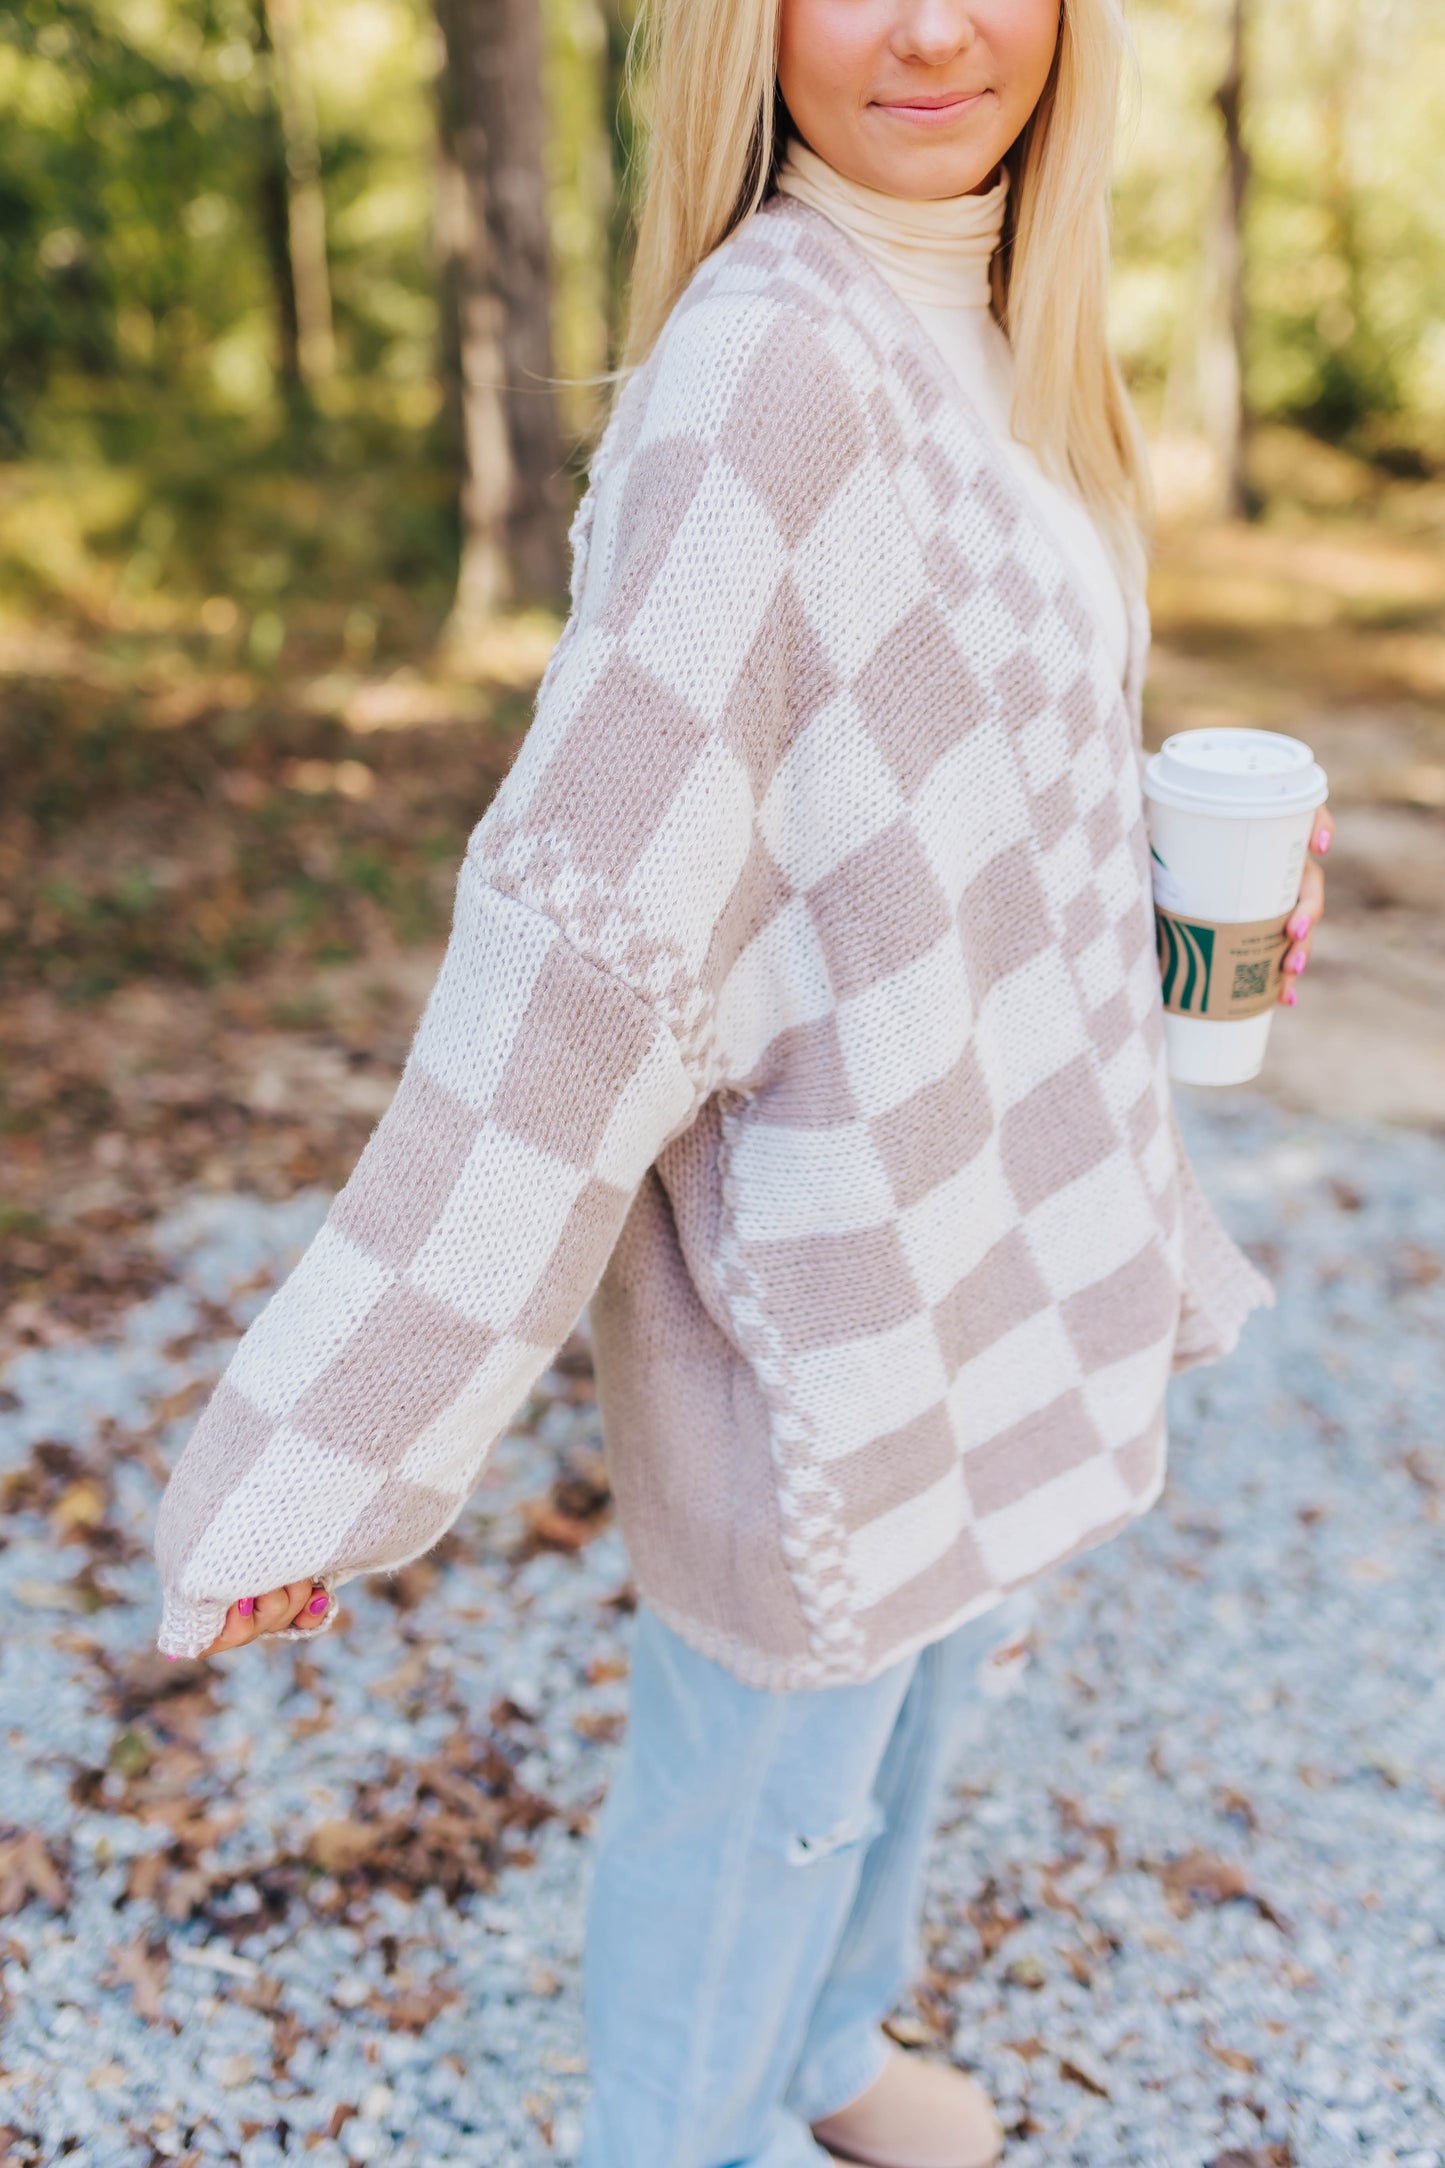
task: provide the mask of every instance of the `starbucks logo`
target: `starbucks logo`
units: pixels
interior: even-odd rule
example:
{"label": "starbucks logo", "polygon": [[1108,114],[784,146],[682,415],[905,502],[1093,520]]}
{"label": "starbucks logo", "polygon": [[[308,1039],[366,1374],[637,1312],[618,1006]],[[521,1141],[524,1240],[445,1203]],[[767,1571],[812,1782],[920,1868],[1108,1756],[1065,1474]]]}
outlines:
{"label": "starbucks logo", "polygon": [[1176,1013],[1202,1015],[1208,1006],[1214,957],[1215,930],[1212,926],[1190,923],[1174,916],[1156,912],[1156,937],[1164,1007]]}

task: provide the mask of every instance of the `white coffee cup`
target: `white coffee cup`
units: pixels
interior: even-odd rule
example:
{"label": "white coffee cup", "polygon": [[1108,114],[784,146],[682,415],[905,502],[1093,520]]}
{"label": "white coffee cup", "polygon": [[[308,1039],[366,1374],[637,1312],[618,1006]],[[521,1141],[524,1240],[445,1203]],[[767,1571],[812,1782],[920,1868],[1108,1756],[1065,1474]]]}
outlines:
{"label": "white coffee cup", "polygon": [[1285,926],[1296,905],[1315,812],[1327,795],[1327,778],[1304,741],[1267,731],[1221,726],[1172,735],[1146,764],[1144,790],[1152,866],[1169,1072],[1177,1081],[1214,1086],[1248,1081],[1261,1069],[1289,941]]}

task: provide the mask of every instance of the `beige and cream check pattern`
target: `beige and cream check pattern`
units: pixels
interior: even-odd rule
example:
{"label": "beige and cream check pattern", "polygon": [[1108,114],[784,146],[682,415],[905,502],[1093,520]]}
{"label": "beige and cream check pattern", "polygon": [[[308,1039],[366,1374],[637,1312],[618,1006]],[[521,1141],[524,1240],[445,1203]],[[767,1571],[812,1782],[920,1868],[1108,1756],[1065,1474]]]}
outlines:
{"label": "beige and cream check pattern", "polygon": [[640,1588],[682,1634],[756,1683],[790,1686],[861,1679],[1141,1512],[1163,1481],[1164,1389],[1172,1368],[1223,1352],[1266,1289],[1212,1219],[1187,1172],[1169,1110],[1137,763],[1143,612],[1123,693],[1063,564],[914,318],[841,233],[808,207],[775,198],[701,268],[614,414],[574,527],[573,607],[516,764],[468,846],[449,946],[393,1103],[302,1261],[245,1336],[171,1479],[157,1541],[168,1600],[160,1645],[181,1654],[206,1645],[233,1597],[313,1573],[332,1585],[425,1550],[454,1519],[495,1439],[590,1296],[609,1458]]}

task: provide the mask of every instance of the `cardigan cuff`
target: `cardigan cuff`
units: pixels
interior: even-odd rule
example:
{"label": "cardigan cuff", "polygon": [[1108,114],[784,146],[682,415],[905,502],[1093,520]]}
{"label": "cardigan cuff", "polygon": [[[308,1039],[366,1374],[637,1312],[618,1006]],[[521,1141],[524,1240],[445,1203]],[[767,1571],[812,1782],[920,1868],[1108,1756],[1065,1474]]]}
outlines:
{"label": "cardigan cuff", "polygon": [[165,1594],[162,1619],[156,1644],[161,1653],[173,1658],[197,1658],[217,1637],[224,1627],[228,1606],[217,1599],[191,1598],[167,1589]]}

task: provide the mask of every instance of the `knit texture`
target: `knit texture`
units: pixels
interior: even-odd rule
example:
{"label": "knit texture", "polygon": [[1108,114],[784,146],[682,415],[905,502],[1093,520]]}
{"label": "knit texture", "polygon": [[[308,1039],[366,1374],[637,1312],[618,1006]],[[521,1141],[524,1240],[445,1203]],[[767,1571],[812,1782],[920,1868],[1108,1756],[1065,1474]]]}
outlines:
{"label": "knit texture", "polygon": [[1124,694],[1063,559],[914,317],[848,239],[815,210],[775,197],[700,268],[612,417],[573,528],[572,607],[518,759],[467,846],[449,944],[394,1099],[307,1253],[243,1338],[179,1461],[159,1515],[164,1650],[198,1652],[235,1598],[311,1575],[331,1587],[425,1551],[453,1520],[502,1430],[590,1297],[608,1456],[639,1588],[684,1636],[753,1682],[784,1687],[862,1679],[1132,1518],[1160,1489],[1170,1369],[1223,1353],[1267,1288],[1221,1231],[1184,1169],[1166,1079],[1139,772],[1139,692],[1148,627],[1137,604]]}
{"label": "knit texture", "polygon": [[1130,636],[1125,588],[1093,518],[1075,492],[1046,472],[1032,447],[1012,434],[1017,376],[1012,348],[990,305],[990,266],[1001,236],[1009,190],[1007,168],[987,194],[917,201],[888,196],[848,179],[796,138],[790,139],[776,179],[779,191],[812,206],[844,231],[917,318],[986,428],[991,428],[1008,465],[1060,550],[1093,617],[1115,673],[1123,677]]}

